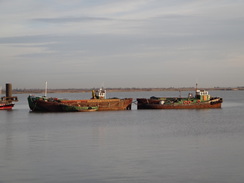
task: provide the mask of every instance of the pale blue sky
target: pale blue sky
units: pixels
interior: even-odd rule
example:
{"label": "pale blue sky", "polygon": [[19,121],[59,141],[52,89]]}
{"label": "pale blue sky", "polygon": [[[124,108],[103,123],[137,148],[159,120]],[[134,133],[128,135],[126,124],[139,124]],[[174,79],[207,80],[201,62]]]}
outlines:
{"label": "pale blue sky", "polygon": [[150,0],[25,0],[0,0],[0,82],[2,86],[7,82],[11,82],[14,88],[42,88],[47,80],[50,88],[88,88],[104,86],[109,87],[174,87],[195,86],[196,80],[200,87],[231,86],[231,87],[244,86],[244,1],[240,0]]}

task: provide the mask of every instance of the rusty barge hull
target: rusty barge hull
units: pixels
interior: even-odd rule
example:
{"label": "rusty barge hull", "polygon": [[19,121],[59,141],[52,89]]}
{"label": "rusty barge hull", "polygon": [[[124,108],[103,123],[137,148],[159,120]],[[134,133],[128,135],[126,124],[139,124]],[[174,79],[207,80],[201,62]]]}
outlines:
{"label": "rusty barge hull", "polygon": [[194,97],[192,93],[189,93],[187,97],[154,97],[154,96],[150,98],[137,98],[137,109],[208,109],[221,108],[221,105],[223,101],[223,99],[219,97],[214,97],[210,96],[206,90],[201,90],[197,89],[197,83],[196,85],[195,95]]}
{"label": "rusty barge hull", "polygon": [[132,100],[134,99],[130,98],[126,98],[124,99],[98,99],[80,100],[71,100],[61,101],[62,104],[71,105],[89,106],[94,107],[98,107],[98,111],[108,111],[125,110],[131,110]]}
{"label": "rusty barge hull", "polygon": [[71,112],[69,111],[64,110],[64,105],[69,106],[91,107],[98,107],[97,111],[108,111],[127,110],[131,110],[132,101],[133,99],[132,98],[118,99],[98,99],[78,100],[64,100],[55,98],[51,98],[39,97],[29,96],[28,99],[29,106],[32,111],[49,112]]}
{"label": "rusty barge hull", "polygon": [[221,108],[221,103],[219,102],[212,102],[214,103],[208,102],[202,103],[184,104],[160,104],[160,100],[141,99],[137,99],[137,109],[208,109]]}

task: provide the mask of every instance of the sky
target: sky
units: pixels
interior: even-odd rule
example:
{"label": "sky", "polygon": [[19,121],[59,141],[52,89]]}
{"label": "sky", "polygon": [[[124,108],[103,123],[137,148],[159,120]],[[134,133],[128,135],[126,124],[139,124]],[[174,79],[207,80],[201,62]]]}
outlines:
{"label": "sky", "polygon": [[118,88],[185,87],[194,87],[197,81],[199,87],[231,87],[244,86],[244,0],[238,0],[110,0],[0,0],[0,85],[4,86],[7,82],[12,83],[13,88],[27,89],[34,88],[44,88],[46,80],[49,88],[97,88],[102,86]]}

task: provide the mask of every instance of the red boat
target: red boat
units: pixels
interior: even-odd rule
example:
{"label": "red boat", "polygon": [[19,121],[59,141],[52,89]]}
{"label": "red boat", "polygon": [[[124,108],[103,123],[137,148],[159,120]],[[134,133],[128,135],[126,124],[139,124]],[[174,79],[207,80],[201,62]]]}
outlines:
{"label": "red boat", "polygon": [[19,99],[15,96],[12,96],[12,85],[9,83],[7,83],[6,86],[6,95],[5,97],[1,97],[0,102],[0,110],[11,110],[14,106],[15,105],[11,102],[17,102],[18,100]]}
{"label": "red boat", "polygon": [[11,110],[13,108],[14,104],[0,103],[0,110]]}

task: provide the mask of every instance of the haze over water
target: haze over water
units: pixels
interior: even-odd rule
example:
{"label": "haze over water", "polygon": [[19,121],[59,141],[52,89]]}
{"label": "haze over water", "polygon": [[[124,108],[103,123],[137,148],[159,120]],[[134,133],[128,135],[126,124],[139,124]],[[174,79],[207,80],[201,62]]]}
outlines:
{"label": "haze over water", "polygon": [[[0,111],[0,183],[7,183],[85,183],[128,182],[146,183],[150,182],[185,183],[243,183],[244,177],[243,173],[244,165],[244,91],[209,91],[210,95],[223,97],[224,101],[221,109],[199,110],[137,110],[134,104],[131,111],[86,112],[82,113],[37,113],[29,112],[26,94],[17,95],[20,100],[12,111]],[[167,96],[178,96],[178,92],[121,92],[119,93],[108,93],[109,97],[134,97]],[[90,93],[74,94],[47,94],[51,96],[66,98],[90,98]],[[182,96],[187,95],[182,92]]]}

